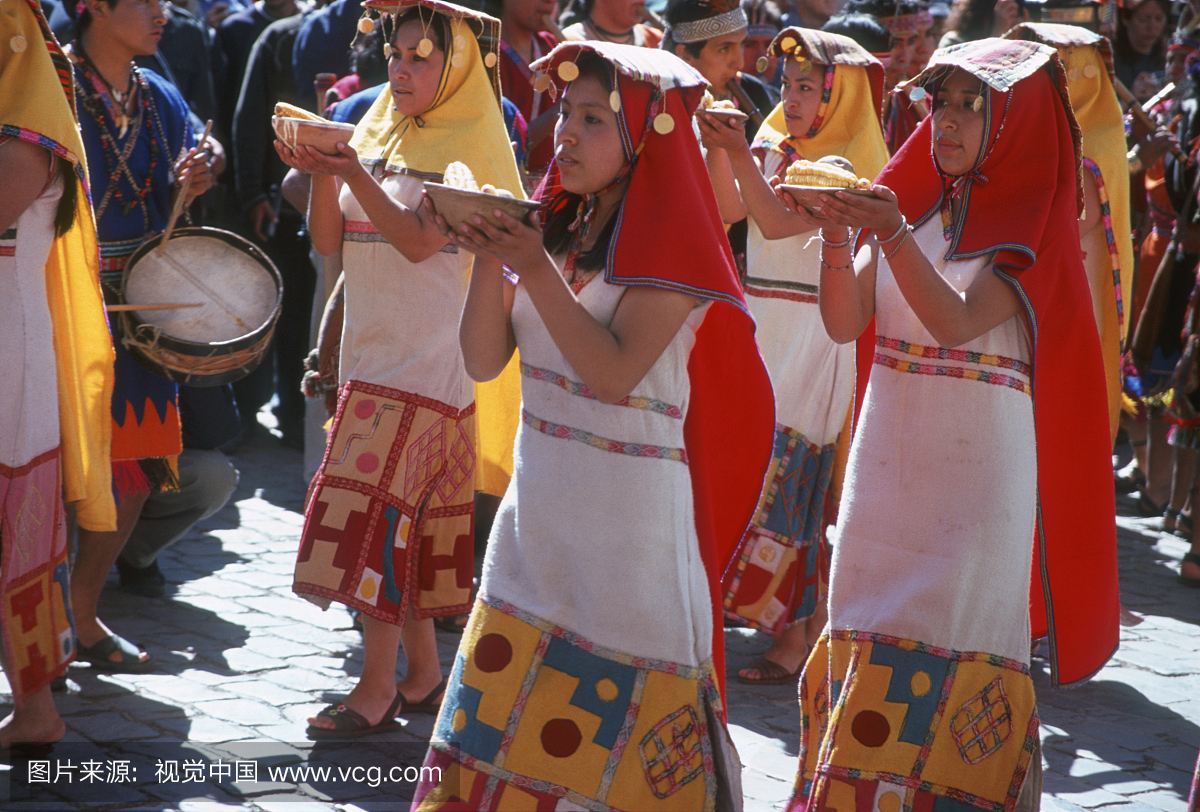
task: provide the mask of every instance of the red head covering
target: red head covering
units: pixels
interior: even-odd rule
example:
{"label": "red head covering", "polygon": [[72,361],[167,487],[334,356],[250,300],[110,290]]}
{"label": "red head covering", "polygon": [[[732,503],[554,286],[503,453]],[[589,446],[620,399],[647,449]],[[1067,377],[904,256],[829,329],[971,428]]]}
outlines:
{"label": "red head covering", "polygon": [[948,259],[966,259],[995,253],[992,270],[1012,285],[1022,301],[1032,336],[1034,365],[1033,392],[1038,468],[1038,521],[1031,595],[1031,618],[1034,637],[1049,636],[1052,684],[1061,687],[1087,679],[1103,666],[1118,645],[1118,597],[1114,508],[1104,371],[1088,285],[1079,250],[1077,219],[1081,208],[1080,136],[1067,99],[1065,74],[1055,50],[1036,43],[986,39],[937,51],[928,68],[906,86],[934,86],[956,66],[984,81],[985,138],[973,171],[958,178],[943,175],[932,156],[933,117],[927,117],[880,174],[877,182],[897,191],[901,211],[914,227],[937,215],[948,196],[959,196],[958,212],[949,229]]}
{"label": "red head covering", "polygon": [[[754,324],[746,306],[691,118],[707,82],[681,59],[663,51],[602,42],[564,43],[531,67],[549,74],[558,87],[565,87],[564,75],[574,78],[573,63],[585,50],[595,52],[613,66],[613,80],[620,102],[617,116],[631,170],[629,187],[619,209],[604,273],[606,282],[623,285],[643,285],[677,291],[712,301],[689,359],[691,394],[685,425],[685,437],[693,489],[697,529],[714,608],[714,664],[723,687],[723,626],[721,618],[721,578],[756,507],[771,454],[774,432],[774,404],[771,386],[754,338]],[[538,193],[548,206],[560,187],[557,163],[552,163]]]}

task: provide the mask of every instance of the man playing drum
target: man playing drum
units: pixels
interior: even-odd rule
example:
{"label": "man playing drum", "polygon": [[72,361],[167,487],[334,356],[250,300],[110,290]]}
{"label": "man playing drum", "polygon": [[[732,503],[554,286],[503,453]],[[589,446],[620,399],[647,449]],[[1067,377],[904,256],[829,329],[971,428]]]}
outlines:
{"label": "man playing drum", "polygon": [[[213,185],[211,153],[190,150],[194,141],[186,105],[176,89],[158,74],[133,66],[133,57],[155,53],[166,21],[160,0],[81,0],[68,8],[76,18],[77,37],[70,47],[101,255],[101,282],[108,303],[116,302],[125,261],[145,239],[166,227],[177,184],[190,175],[189,200]],[[112,402],[114,491],[118,499],[116,531],[103,533],[80,528],[78,549],[71,577],[71,595],[78,641],[77,659],[102,669],[127,672],[149,670],[150,656],[108,629],[96,615],[100,591],[149,494],[175,482],[173,458],[181,449],[175,384],[142,368],[116,341],[116,380]]]}

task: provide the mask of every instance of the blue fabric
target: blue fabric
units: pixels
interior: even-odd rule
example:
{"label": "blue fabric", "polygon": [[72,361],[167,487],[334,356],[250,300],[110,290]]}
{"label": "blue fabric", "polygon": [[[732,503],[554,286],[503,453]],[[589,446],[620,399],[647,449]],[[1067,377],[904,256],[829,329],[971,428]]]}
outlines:
{"label": "blue fabric", "polygon": [[356,124],[360,121],[380,94],[388,87],[387,82],[358,92],[339,102],[332,107],[329,116],[333,122]]}
{"label": "blue fabric", "polygon": [[[334,105],[329,112],[329,117],[333,122],[356,124],[360,121],[377,98],[388,87],[387,82],[356,93]],[[507,98],[501,98],[504,121],[510,142],[517,145],[514,151],[518,165],[523,165],[525,157],[525,138],[518,125],[517,118],[520,114],[516,105]]]}
{"label": "blue fabric", "polygon": [[293,52],[293,67],[297,90],[313,110],[317,102],[314,86],[317,73],[333,73],[340,77],[350,74],[349,51],[357,32],[357,24],[362,12],[360,0],[335,0],[331,4],[308,15],[301,26],[297,36]]}
{"label": "blue fabric", "polygon": [[[175,87],[152,70],[141,69],[150,89],[152,115],[145,117],[127,163],[131,173],[140,185],[151,171],[153,141],[158,144],[149,192],[143,203],[128,208],[114,195],[100,210],[112,183],[113,159],[102,147],[99,124],[83,103],[79,105],[80,128],[87,157],[92,198],[97,211],[97,229],[102,258],[128,256],[148,237],[165,229],[171,209],[171,168],[176,159],[194,144],[187,105]],[[139,425],[145,417],[147,401],[152,404],[160,422],[166,417],[168,404],[175,402],[176,384],[141,367],[125,350],[120,341],[116,341],[116,373],[112,403],[112,415],[118,426],[126,426],[131,416]],[[126,202],[136,200],[136,192],[129,178],[119,177],[115,181]],[[101,274],[106,283],[106,300],[113,301],[114,284],[119,289],[121,273]],[[90,83],[81,65],[76,65],[76,85]],[[115,132],[109,112],[102,109],[106,131]],[[117,148],[123,150],[132,134],[132,127],[125,139],[118,138]]]}

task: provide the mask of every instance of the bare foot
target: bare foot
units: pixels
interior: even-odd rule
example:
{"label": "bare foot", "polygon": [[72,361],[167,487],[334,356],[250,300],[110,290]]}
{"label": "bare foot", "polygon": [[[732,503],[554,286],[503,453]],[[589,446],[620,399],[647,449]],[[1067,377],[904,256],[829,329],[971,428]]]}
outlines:
{"label": "bare foot", "polygon": [[15,744],[48,744],[58,742],[65,736],[66,726],[56,710],[49,686],[29,696],[21,710],[15,710],[0,721],[0,748],[8,748]]}

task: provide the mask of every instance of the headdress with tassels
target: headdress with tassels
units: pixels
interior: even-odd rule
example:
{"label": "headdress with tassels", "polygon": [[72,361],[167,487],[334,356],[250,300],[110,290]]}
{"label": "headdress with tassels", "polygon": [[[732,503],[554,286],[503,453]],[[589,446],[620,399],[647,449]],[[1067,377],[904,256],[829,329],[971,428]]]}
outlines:
{"label": "headdress with tassels", "polygon": [[807,132],[801,137],[789,136],[781,103],[769,114],[756,135],[753,146],[757,149],[781,151],[787,159],[787,164],[801,157],[814,160],[836,154],[849,160],[859,175],[873,179],[887,161],[888,155],[880,127],[878,112],[882,97],[884,70],[880,62],[850,38],[835,34],[788,26],[779,33],[770,46],[773,55],[795,59],[809,74],[818,67],[823,70],[822,98],[816,115]]}
{"label": "headdress with tassels", "polygon": [[384,166],[388,172],[409,174],[427,180],[440,181],[449,162],[465,162],[480,185],[487,183],[520,196],[522,187],[502,116],[498,70],[499,21],[489,16],[442,0],[366,0],[359,31],[381,24],[389,44],[396,27],[416,14],[426,33],[418,43],[418,52],[427,55],[433,51],[432,28],[439,25],[445,47],[445,60],[433,104],[424,114],[412,117],[401,115],[394,107],[391,93],[382,92],[355,130],[350,143],[366,166]]}

